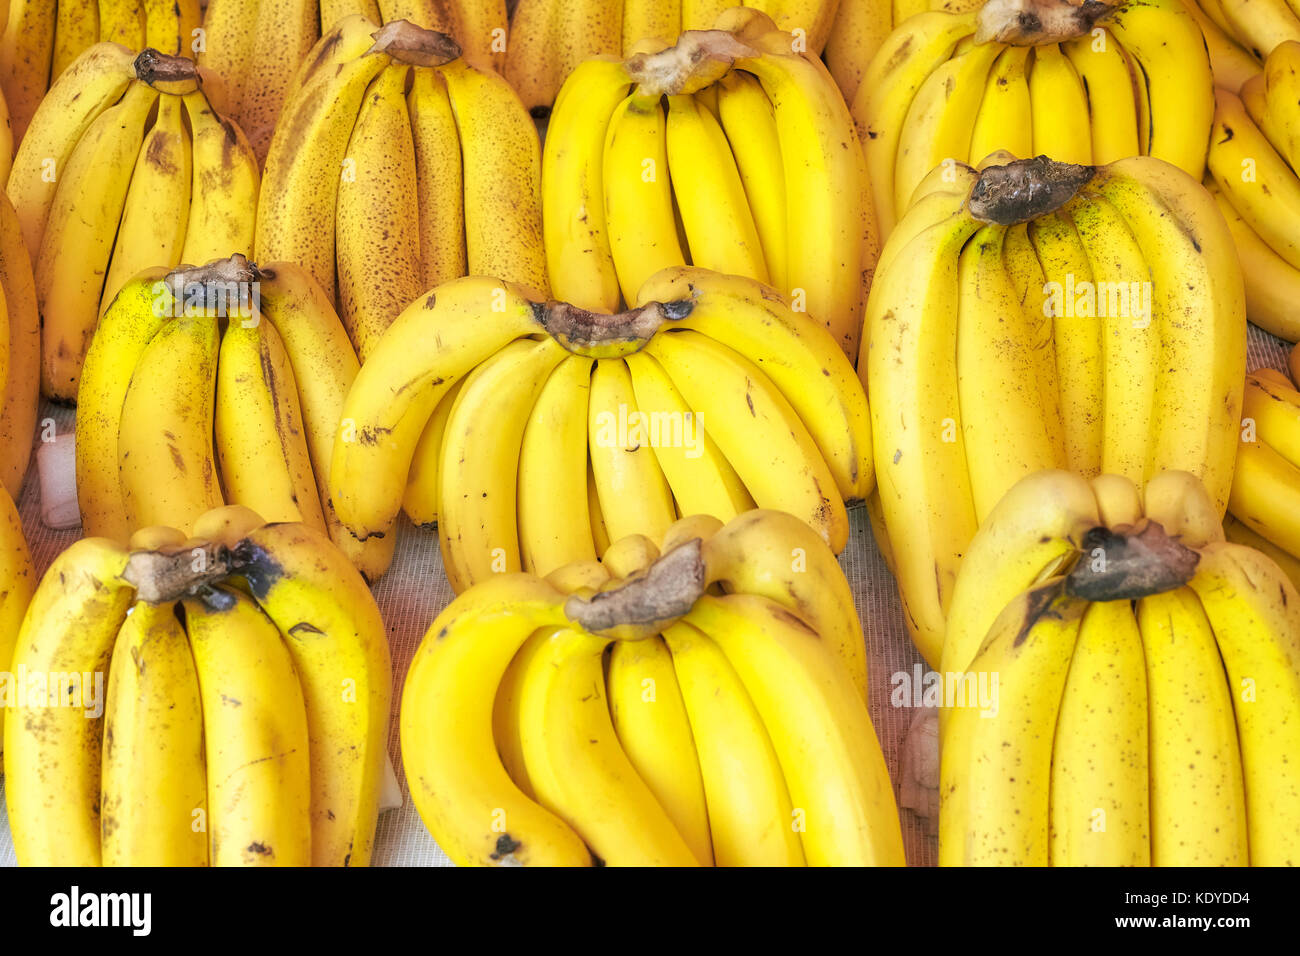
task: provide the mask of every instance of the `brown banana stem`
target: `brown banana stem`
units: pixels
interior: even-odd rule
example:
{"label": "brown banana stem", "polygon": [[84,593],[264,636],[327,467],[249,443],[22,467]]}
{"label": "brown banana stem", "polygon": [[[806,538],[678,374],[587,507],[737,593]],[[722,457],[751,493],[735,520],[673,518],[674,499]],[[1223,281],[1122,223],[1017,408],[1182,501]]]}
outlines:
{"label": "brown banana stem", "polygon": [[1081,557],[1065,579],[1067,594],[1090,601],[1131,600],[1176,589],[1188,583],[1194,575],[1200,555],[1166,533],[1158,522],[1143,519],[1137,526],[1112,529],[1099,527],[1087,531],[1081,543]]}
{"label": "brown banana stem", "polygon": [[1064,205],[1096,175],[1096,167],[1058,162],[1041,155],[1035,158],[1017,160],[1005,165],[991,166],[982,171],[970,193],[969,208],[972,215],[983,222],[1010,225],[1030,220],[1049,213]]}
{"label": "brown banana stem", "polygon": [[406,20],[397,20],[386,24],[372,35],[375,42],[365,55],[382,52],[403,63],[418,66],[441,66],[462,56],[462,48],[454,38],[446,34],[420,27]]}
{"label": "brown banana stem", "polygon": [[164,54],[154,48],[147,48],[137,56],[133,64],[135,74],[138,79],[163,92],[182,94],[197,89],[200,81],[199,71],[195,61],[186,57]]}
{"label": "brown banana stem", "polygon": [[638,92],[652,96],[686,94],[695,92],[715,82],[728,72],[737,58],[758,56],[760,52],[726,30],[692,30],[681,33],[676,44],[656,53],[640,53],[628,58],[625,65],[628,75],[638,86]]}
{"label": "brown banana stem", "polygon": [[1088,34],[1099,20],[1113,9],[1111,4],[1090,0],[1075,5],[1068,0],[989,0],[977,13],[975,43],[997,42],[1020,46],[1027,46],[1060,42]]}
{"label": "brown banana stem", "polygon": [[686,317],[694,307],[693,301],[683,300],[666,303],[651,302],[637,308],[614,314],[594,312],[566,303],[552,300],[534,304],[534,314],[539,324],[565,349],[576,354],[594,357],[612,357],[637,351],[654,335],[665,321],[675,321]]}
{"label": "brown banana stem", "polygon": [[135,588],[138,598],[152,604],[166,603],[196,593],[227,576],[231,570],[230,554],[226,546],[216,542],[210,542],[199,546],[165,550],[135,551],[129,556],[122,577]]}
{"label": "brown banana stem", "polygon": [[706,588],[705,571],[700,538],[695,538],[662,555],[641,572],[619,585],[587,597],[572,594],[564,604],[564,613],[570,620],[592,634],[621,637],[631,628],[640,637],[649,636],[689,612]]}

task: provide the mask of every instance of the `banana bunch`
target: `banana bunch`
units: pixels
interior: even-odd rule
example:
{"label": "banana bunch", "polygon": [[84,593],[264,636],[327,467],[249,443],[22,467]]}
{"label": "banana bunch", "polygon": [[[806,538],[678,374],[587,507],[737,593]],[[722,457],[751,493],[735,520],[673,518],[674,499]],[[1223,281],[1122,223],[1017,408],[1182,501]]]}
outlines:
{"label": "banana bunch", "polygon": [[757,9],[733,8],[717,19],[714,30],[684,33],[674,46],[620,60],[596,57],[579,65],[564,84],[549,122],[542,162],[543,218],[547,265],[554,296],[581,308],[610,313],[636,301],[643,282],[661,269],[686,264],[761,281],[830,328],[847,355],[856,355],[862,303],[877,252],[860,149],[844,102],[819,59],[791,50],[795,39]]}
{"label": "banana bunch", "polygon": [[556,569],[545,579],[526,574],[497,574],[456,598],[433,622],[413,661],[402,692],[400,730],[403,761],[416,808],[438,844],[460,865],[903,865],[903,849],[892,787],[866,707],[862,633],[846,582],[831,551],[798,518],[775,511],[752,511],[724,525],[703,515],[688,516],[670,526],[660,547],[639,534],[613,543],[601,562],[583,561]]}
{"label": "banana bunch", "polygon": [[1224,89],[1216,89],[1216,107],[1208,157],[1206,185],[1215,196],[1235,241],[1246,283],[1247,314],[1253,323],[1290,342],[1300,341],[1300,314],[1296,307],[1300,297],[1300,41],[1291,40],[1280,44],[1269,54],[1263,71],[1244,82],[1239,95]]}
{"label": "banana bunch", "polygon": [[[721,14],[740,5],[730,0],[579,0],[518,0],[513,13],[504,73],[530,110],[543,115],[553,105],[568,76],[585,60],[597,56],[629,57],[646,49],[658,50],[672,43],[682,32],[712,29]],[[831,37],[832,23],[841,0],[749,0],[738,15],[743,18],[758,12],[792,37],[795,51],[818,57]]]}
{"label": "banana bunch", "polygon": [[636,308],[609,316],[562,303],[537,301],[518,284],[477,276],[453,281],[424,294],[394,322],[362,367],[342,409],[332,459],[329,496],[341,520],[359,541],[390,538],[399,509],[417,525],[437,523],[446,573],[456,592],[501,572],[524,570],[541,577],[568,563],[599,558],[613,542],[637,533],[658,541],[679,516],[705,513],[725,522],[754,506],[787,511],[806,521],[837,554],[847,542],[846,500],[864,498],[874,486],[869,415],[861,384],[828,332],[753,280],[681,266],[664,270],[643,283]]}
{"label": "banana bunch", "polygon": [[507,23],[506,0],[288,0],[209,0],[204,17],[205,46],[198,54],[198,61],[225,79],[229,113],[247,134],[259,161],[264,163],[277,119],[288,93],[295,88],[295,75],[321,37],[345,16],[360,15],[380,24],[403,19],[455,37],[474,62],[499,72],[504,62]]}
{"label": "banana bunch", "polygon": [[237,256],[195,269],[148,269],[128,281],[106,312],[88,354],[78,397],[76,456],[77,491],[85,534],[123,542],[137,529],[160,524],[190,530],[204,513],[225,503],[246,505],[270,522],[298,522],[331,537],[363,574],[377,577],[390,561],[394,539],[356,540],[337,522],[326,485],[340,410],[360,366],[328,298],[305,270],[290,263],[269,263],[259,269]]}
{"label": "banana bunch", "polygon": [[[1253,547],[1269,555],[1300,588],[1300,390],[1290,377],[1273,369],[1263,368],[1247,375],[1242,412],[1241,440],[1224,529],[1229,539]],[[1300,367],[1300,350],[1293,351],[1292,364]]]}
{"label": "banana bunch", "polygon": [[879,0],[839,0],[824,52],[825,63],[839,86],[847,102],[852,103],[873,57],[891,32],[913,16],[932,11],[960,13],[979,8],[983,0],[894,0],[890,3]]}
{"label": "banana bunch", "polygon": [[384,762],[391,691],[391,670],[385,629],[365,582],[330,541],[299,523],[266,524],[247,508],[232,505],[206,513],[194,526],[195,538],[173,528],[153,527],[135,533],[130,550],[103,538],[83,538],[59,555],[38,587],[24,619],[12,665],[23,688],[5,725],[6,795],[15,851],[19,865],[280,866],[365,866],[370,860]]}
{"label": "banana bunch", "polygon": [[1201,25],[1217,78],[1223,88],[1236,92],[1244,81],[1259,71],[1260,66],[1279,44],[1289,41],[1300,41],[1300,4],[1290,0],[1182,0]]}
{"label": "banana bunch", "polygon": [[913,639],[929,662],[937,663],[959,566],[971,540],[1006,491],[1024,476],[1043,469],[1067,469],[1086,477],[1109,472],[1142,483],[1167,470],[1187,470],[1203,481],[1221,516],[1228,499],[1237,447],[1246,356],[1244,286],[1229,232],[1210,195],[1188,174],[1153,157],[1136,157],[1099,167],[1062,164],[1041,157],[975,170],[960,164],[940,166],[929,175],[884,247],[871,293],[859,366],[870,400],[883,534]]}
{"label": "banana bunch", "polygon": [[8,198],[0,196],[0,484],[14,499],[19,495],[30,458],[36,424],[40,378],[40,328],[33,275],[18,218]]}
{"label": "banana bunch", "polygon": [[89,48],[57,80],[39,107],[18,151],[8,187],[34,267],[37,299],[43,324],[41,374],[42,394],[61,402],[75,402],[85,356],[99,320],[125,282],[143,269],[205,262],[234,253],[251,254],[258,185],[257,163],[241,131],[218,112],[206,93],[195,62],[148,49],[137,56],[118,44],[102,43]]}
{"label": "banana bunch", "polygon": [[1070,472],[1032,475],[1012,489],[974,539],[958,579],[943,656],[948,699],[941,715],[940,865],[1294,866],[1300,858],[1300,615],[1300,593],[1275,563],[1258,550],[1225,541],[1214,501],[1190,474],[1166,471],[1144,487],[1111,473],[1088,481]]}
{"label": "banana bunch", "polygon": [[0,88],[10,108],[14,139],[21,141],[47,91],[86,50],[101,42],[117,43],[133,51],[151,48],[167,55],[189,55],[200,42],[201,0],[59,0],[55,2],[35,2],[31,0],[0,0]]}
{"label": "banana bunch", "polygon": [[1198,178],[1202,176],[1212,114],[1214,83],[1201,32],[1178,0],[1136,0],[1115,5],[1049,0],[988,0],[979,10],[965,13],[927,12],[911,18],[886,38],[865,74],[851,109],[863,138],[870,185],[881,235],[886,238],[907,208],[917,187],[932,169],[946,162],[977,164],[999,149],[1021,157],[1044,155],[1061,162],[1098,165],[1141,154],[1164,159]]}
{"label": "banana bunch", "polygon": [[335,301],[356,350],[364,361],[392,320],[422,292],[464,274],[499,275],[546,295],[546,268],[541,238],[540,149],[536,128],[509,85],[498,74],[467,61],[453,38],[400,20],[380,28],[361,15],[342,18],[316,46],[296,77],[270,145],[260,196],[255,243],[257,261],[282,260],[302,264]]}
{"label": "banana bunch", "polygon": [[[0,485],[0,670],[11,673],[10,663],[18,637],[23,618],[37,583],[18,512],[11,497],[4,487]],[[7,708],[0,707],[0,755],[3,751],[4,712]]]}

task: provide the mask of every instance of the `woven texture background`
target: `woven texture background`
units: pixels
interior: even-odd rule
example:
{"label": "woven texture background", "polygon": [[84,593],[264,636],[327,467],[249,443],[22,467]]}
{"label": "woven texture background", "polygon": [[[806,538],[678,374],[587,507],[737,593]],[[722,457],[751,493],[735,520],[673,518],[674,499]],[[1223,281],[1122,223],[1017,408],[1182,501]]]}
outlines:
{"label": "woven texture background", "polygon": [[[385,866],[448,866],[452,864],[428,834],[411,804],[400,762],[396,716],[405,672],[428,625],[453,596],[444,574],[436,535],[417,530],[402,518],[392,568],[373,590],[388,630],[394,668],[393,716],[388,747],[402,787],[403,807],[382,812],[376,834],[374,864]],[[851,536],[840,561],[851,586],[865,633],[870,675],[870,712],[897,792],[897,774],[902,744],[914,716],[913,709],[890,706],[891,675],[923,663],[907,636],[897,590],[874,543],[863,507],[851,509]],[[18,506],[37,571],[42,574],[57,554],[80,536],[79,530],[59,532],[44,527],[39,518],[39,489],[33,462]],[[909,865],[934,865],[938,854],[933,824],[904,809],[899,812]],[[1251,326],[1247,366],[1285,368],[1284,344]],[[6,811],[0,808],[0,866],[16,865]],[[59,434],[72,429],[73,411],[46,406],[41,415],[55,419]]]}

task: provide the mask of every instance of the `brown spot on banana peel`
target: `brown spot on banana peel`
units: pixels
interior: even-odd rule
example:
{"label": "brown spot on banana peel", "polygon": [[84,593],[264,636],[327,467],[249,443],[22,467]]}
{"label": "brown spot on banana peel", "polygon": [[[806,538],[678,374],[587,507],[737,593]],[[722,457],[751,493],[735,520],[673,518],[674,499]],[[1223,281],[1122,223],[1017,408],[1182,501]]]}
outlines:
{"label": "brown spot on banana peel", "polygon": [[648,637],[690,611],[706,588],[706,572],[701,539],[695,537],[659,557],[646,568],[607,589],[588,596],[571,595],[564,604],[564,614],[572,622],[591,634],[629,639]]}
{"label": "brown spot on banana peel", "polygon": [[1096,175],[1097,167],[1057,162],[1044,155],[988,167],[980,173],[971,191],[968,203],[972,216],[982,222],[1010,225],[1028,221],[1054,211],[1066,203]]}
{"label": "brown spot on banana peel", "polygon": [[[1167,534],[1159,522],[1143,519],[1137,525],[1111,529],[1097,526],[1084,534],[1081,544],[1082,557],[1065,578],[1066,594],[1091,601],[1131,600],[1176,589],[1187,584],[1193,577],[1200,558],[1198,553]],[[1099,564],[1090,557],[1099,550],[1102,558]]]}

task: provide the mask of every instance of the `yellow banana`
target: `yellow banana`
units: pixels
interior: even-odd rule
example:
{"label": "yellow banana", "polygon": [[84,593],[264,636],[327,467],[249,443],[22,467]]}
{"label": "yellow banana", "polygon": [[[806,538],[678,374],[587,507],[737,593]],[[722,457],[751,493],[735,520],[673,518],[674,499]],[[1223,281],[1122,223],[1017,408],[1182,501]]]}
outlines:
{"label": "yellow banana", "polygon": [[424,429],[414,451],[402,504],[402,510],[414,525],[432,530],[437,520],[440,493],[438,483],[443,441],[449,416],[458,394],[467,379],[461,377],[439,402]]}
{"label": "yellow banana", "polygon": [[1155,475],[1148,481],[1142,494],[1144,513],[1146,517],[1161,524],[1167,534],[1178,539],[1187,546],[1198,550],[1213,542],[1222,542],[1224,538],[1221,514],[1216,504],[1209,496],[1203,484],[1195,476],[1183,471],[1171,470]]}
{"label": "yellow banana", "polygon": [[6,339],[7,374],[0,384],[0,484],[15,498],[19,495],[31,454],[32,440],[36,427],[40,379],[40,321],[37,308],[34,280],[15,211],[7,198],[0,198],[0,286],[3,290],[8,329]]}
{"label": "yellow banana", "polygon": [[1035,47],[1033,59],[1028,71],[1028,82],[1031,101],[1033,148],[1035,155],[1047,155],[1054,160],[1085,165],[1092,162],[1090,124],[1081,120],[1089,114],[1088,94],[1078,73],[1057,44],[1047,43]]}
{"label": "yellow banana", "polygon": [[180,262],[200,265],[235,254],[252,256],[259,182],[257,158],[240,128],[228,119],[219,115],[202,93],[196,92],[184,96],[192,137],[193,186]]}
{"label": "yellow banana", "polygon": [[463,176],[460,143],[445,82],[438,71],[418,68],[412,71],[411,89],[406,93],[415,161],[417,215],[419,234],[419,285],[422,292],[467,273]]}
{"label": "yellow banana", "polygon": [[[26,610],[38,583],[24,535],[19,514],[9,493],[0,487],[0,579],[9,583],[0,600],[0,658],[9,666]],[[3,737],[4,715],[0,707],[0,753],[3,753]]]}
{"label": "yellow banana", "polygon": [[1034,154],[1031,102],[1026,68],[1031,47],[1010,46],[999,53],[986,80],[983,96],[978,105],[967,153],[970,163],[978,163],[995,151],[1004,149],[1020,159]]}
{"label": "yellow banana", "polygon": [[1245,285],[1246,310],[1250,321],[1274,335],[1287,340],[1300,340],[1300,324],[1292,304],[1300,299],[1300,270],[1276,253],[1230,203],[1212,179],[1206,179],[1205,186],[1213,194],[1234,241],[1240,262]]}
{"label": "yellow banana", "polygon": [[[1137,106],[1133,94],[1133,80],[1125,54],[1113,37],[1105,33],[1100,37],[1090,35],[1062,43],[1061,48],[1085,88],[1088,107],[1091,139],[1091,162],[1100,165],[1141,153],[1138,126]],[[1048,109],[1061,116],[1065,111],[1061,102],[1055,102]]]}

